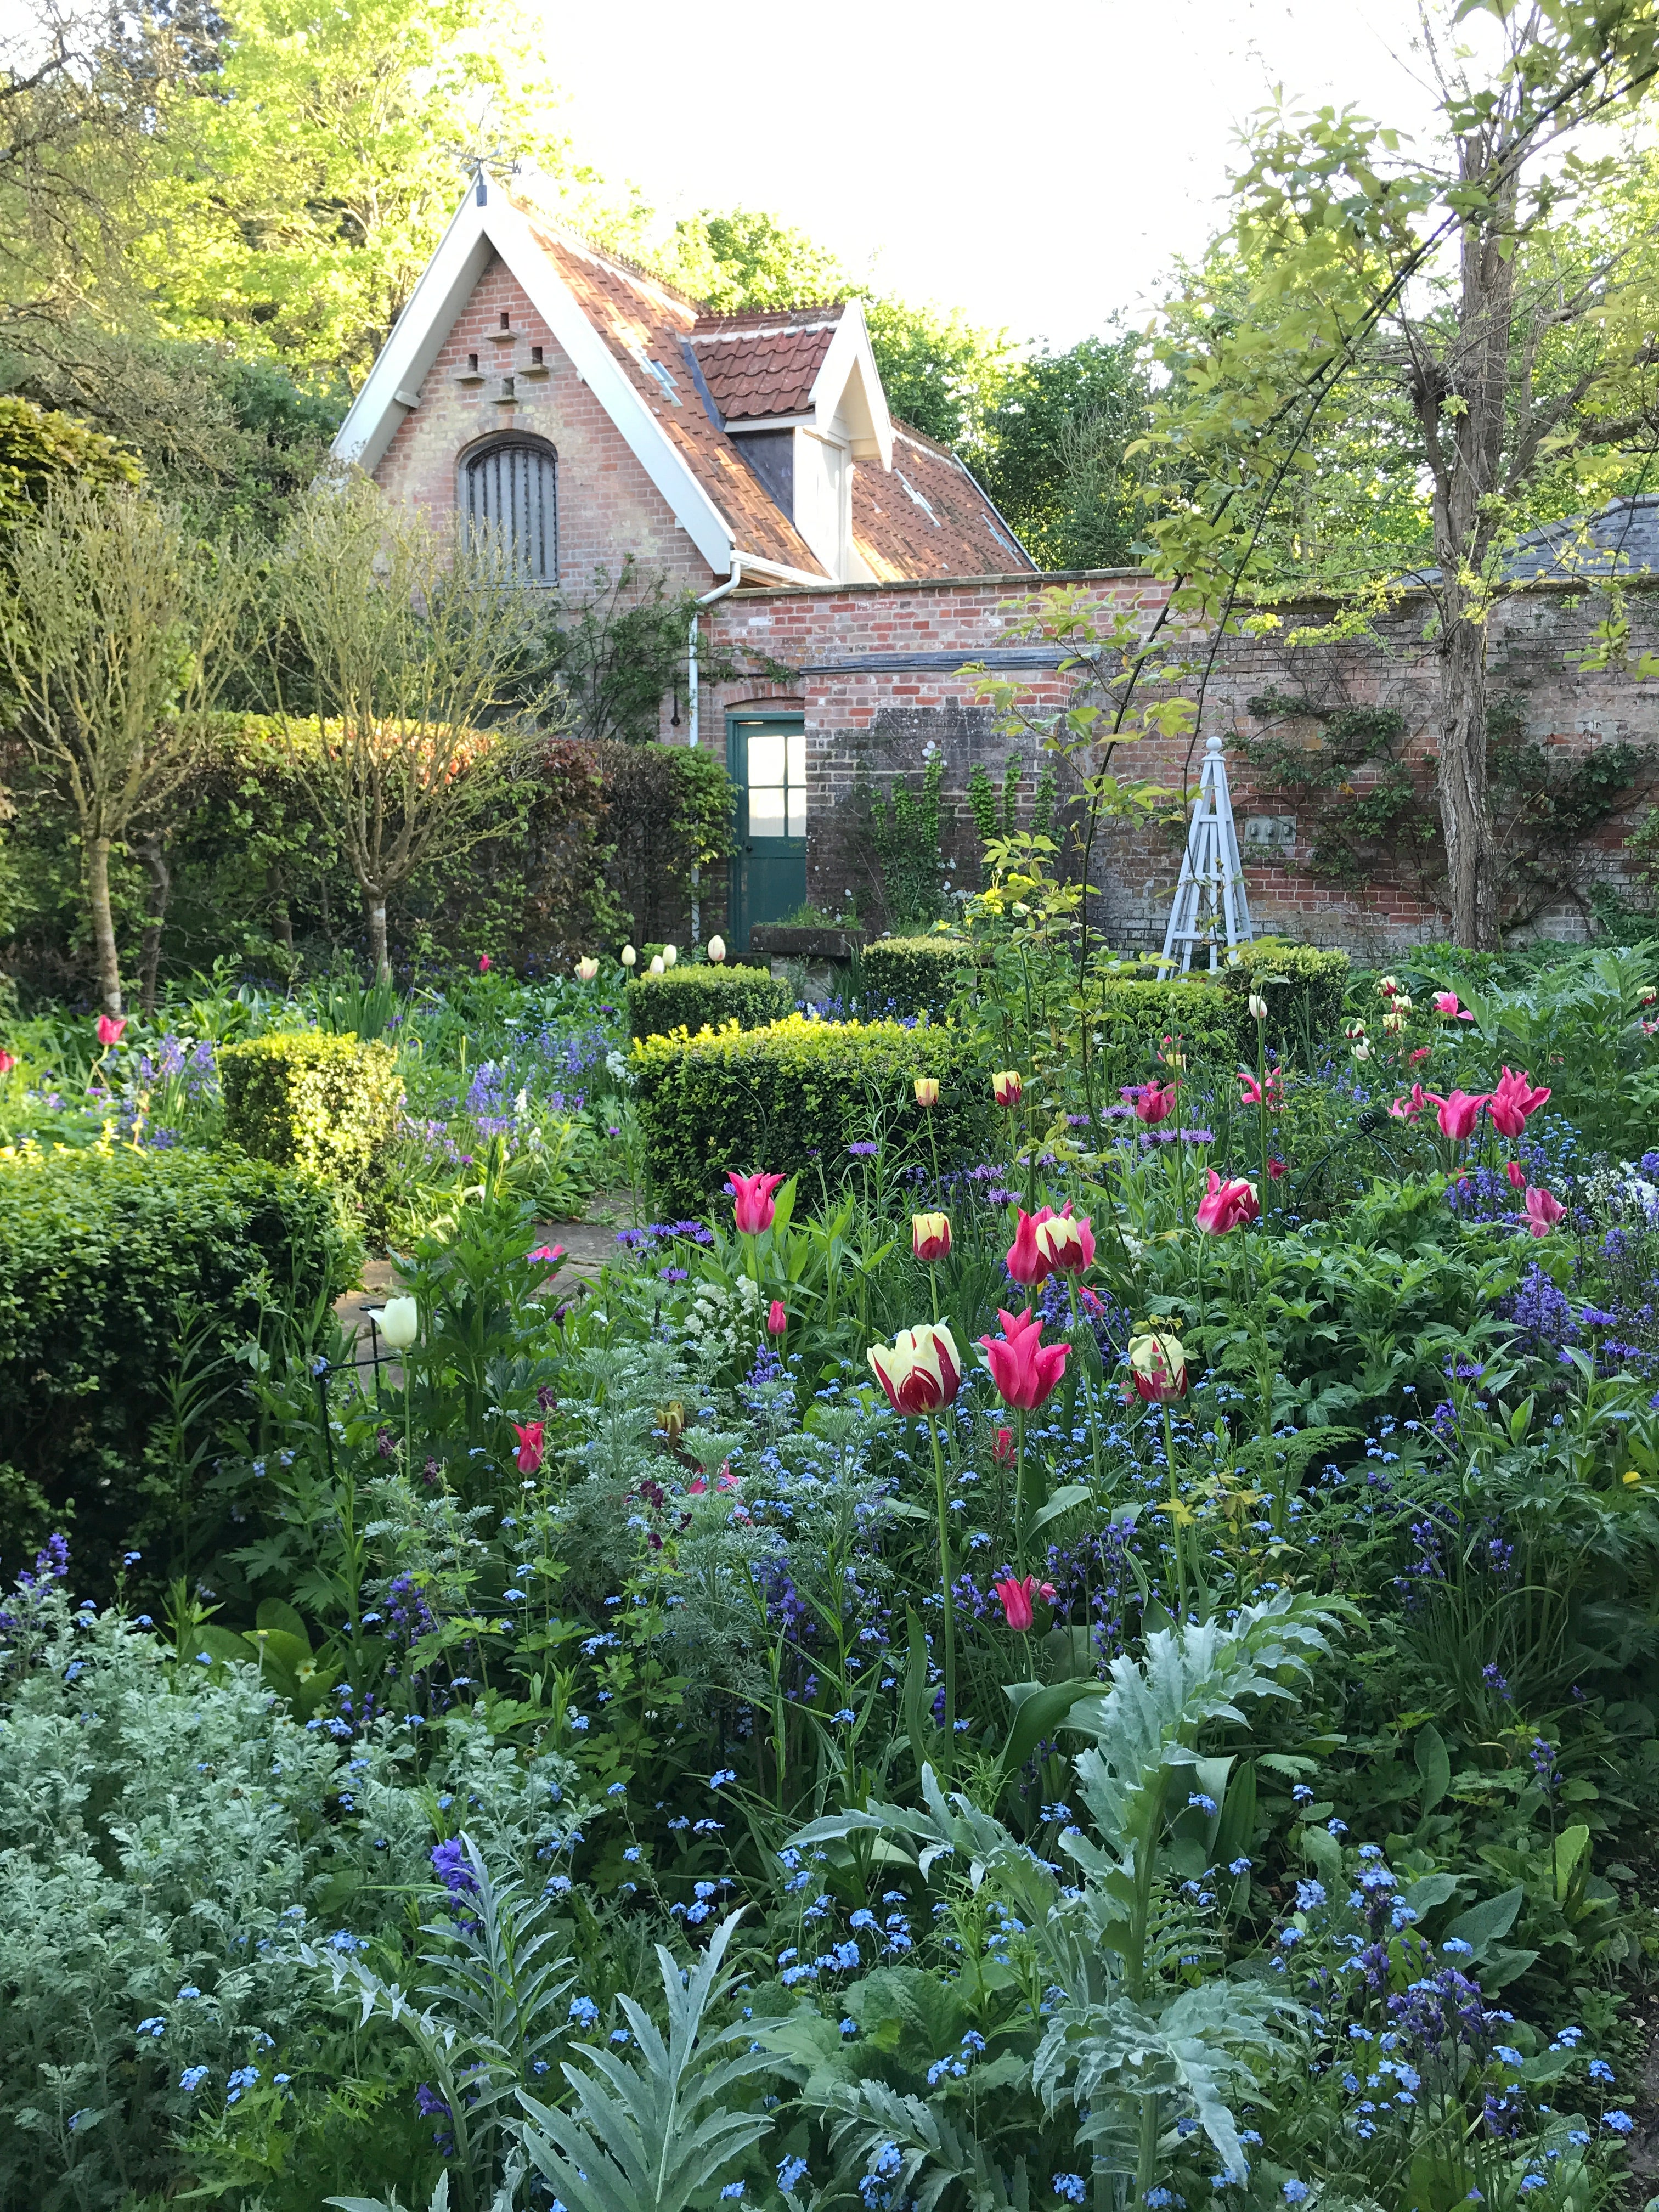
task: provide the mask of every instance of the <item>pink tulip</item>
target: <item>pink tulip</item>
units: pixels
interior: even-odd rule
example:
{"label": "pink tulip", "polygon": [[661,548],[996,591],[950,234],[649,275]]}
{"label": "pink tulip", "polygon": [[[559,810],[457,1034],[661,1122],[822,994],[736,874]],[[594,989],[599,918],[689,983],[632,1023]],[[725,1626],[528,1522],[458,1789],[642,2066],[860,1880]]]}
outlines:
{"label": "pink tulip", "polygon": [[1524,1200],[1526,1217],[1530,1234],[1535,1238],[1545,1237],[1566,1212],[1564,1204],[1542,1188],[1528,1187]]}
{"label": "pink tulip", "polygon": [[1437,1012],[1446,1018],[1471,1022],[1474,1019],[1474,1013],[1461,1006],[1456,993],[1443,991],[1434,994],[1432,1002]]}
{"label": "pink tulip", "polygon": [[1016,1238],[1005,1257],[1011,1279],[1029,1290],[1041,1284],[1053,1270],[1054,1261],[1037,1234],[1039,1227],[1053,1219],[1052,1210],[1046,1207],[1033,1216],[1020,1209]]}
{"label": "pink tulip", "polygon": [[1511,1188],[1519,1192],[1526,1188],[1526,1178],[1525,1170],[1518,1161],[1510,1161],[1506,1164],[1505,1174]]}
{"label": "pink tulip", "polygon": [[491,957],[487,953],[480,956],[478,962],[478,971],[481,975],[489,973],[492,966]]}
{"label": "pink tulip", "polygon": [[1549,1087],[1532,1088],[1528,1073],[1515,1075],[1505,1064],[1500,1082],[1488,1099],[1493,1124],[1501,1134],[1513,1140],[1522,1135],[1528,1118],[1552,1096]]}
{"label": "pink tulip", "polygon": [[1455,1088],[1448,1097],[1432,1093],[1425,1093],[1426,1101],[1438,1108],[1437,1121],[1442,1133],[1453,1142],[1462,1143],[1473,1134],[1479,1120],[1481,1108],[1487,1103],[1487,1094],[1469,1094]]}
{"label": "pink tulip", "polygon": [[1067,1345],[1043,1346],[1041,1341],[1042,1322],[1033,1310],[1018,1317],[999,1309],[999,1318],[1005,1332],[1002,1339],[981,1338],[995,1388],[1006,1404],[1018,1410],[1034,1411],[1046,1401],[1062,1377],[1071,1346]]}
{"label": "pink tulip", "polygon": [[1087,1217],[1073,1217],[1069,1200],[1060,1212],[1037,1224],[1035,1230],[1036,1241],[1047,1255],[1052,1270],[1068,1274],[1080,1273],[1094,1265],[1096,1248],[1091,1224]]}
{"label": "pink tulip", "polygon": [[1429,1100],[1421,1084],[1414,1083],[1408,1100],[1397,1097],[1392,1102],[1388,1110],[1394,1118],[1407,1121],[1417,1119],[1426,1109]]}
{"label": "pink tulip", "polygon": [[566,1255],[566,1249],[560,1245],[542,1245],[530,1251],[527,1256],[530,1261],[555,1266]]}
{"label": "pink tulip", "polygon": [[1034,1619],[1033,1600],[1036,1589],[1036,1577],[1016,1578],[1012,1575],[994,1583],[993,1587],[1003,1607],[1008,1627],[1017,1632],[1024,1633],[1031,1629]]}
{"label": "pink tulip", "polygon": [[1243,1069],[1237,1071],[1242,1087],[1242,1105],[1259,1105],[1265,1103],[1269,1110],[1279,1110],[1283,1103],[1280,1073],[1276,1067],[1267,1071],[1264,1101],[1263,1085],[1255,1076]]}
{"label": "pink tulip", "polygon": [[1158,1081],[1127,1090],[1122,1094],[1130,1103],[1138,1119],[1150,1126],[1162,1123],[1174,1111],[1176,1103],[1176,1084],[1173,1080],[1161,1088]]}
{"label": "pink tulip", "polygon": [[772,1194],[785,1179],[781,1173],[768,1174],[758,1173],[746,1176],[733,1170],[729,1172],[726,1188],[734,1199],[735,1229],[743,1235],[759,1235],[771,1227],[775,1210]]}
{"label": "pink tulip", "polygon": [[514,1426],[520,1440],[519,1449],[515,1455],[517,1466],[523,1474],[533,1474],[541,1468],[544,1455],[544,1424],[539,1420],[522,1425],[514,1423]]}
{"label": "pink tulip", "polygon": [[0,1048],[0,1077],[8,1074],[16,1066],[15,1058],[7,1051]]}
{"label": "pink tulip", "polygon": [[101,1014],[97,1018],[96,1032],[99,1042],[106,1048],[119,1042],[126,1024],[126,1018],[112,1018],[106,1014]]}
{"label": "pink tulip", "polygon": [[781,1301],[775,1299],[770,1304],[767,1323],[768,1334],[775,1337],[781,1337],[786,1334],[788,1325],[788,1318],[785,1306]]}
{"label": "pink tulip", "polygon": [[994,1457],[998,1464],[1005,1466],[1012,1464],[1016,1456],[1016,1447],[1012,1431],[1006,1426],[1000,1426],[997,1431],[994,1449]]}
{"label": "pink tulip", "polygon": [[1223,1236],[1258,1218],[1260,1206],[1255,1186],[1245,1178],[1223,1180],[1213,1168],[1209,1170],[1206,1196],[1199,1204],[1195,1218],[1197,1228],[1207,1234]]}

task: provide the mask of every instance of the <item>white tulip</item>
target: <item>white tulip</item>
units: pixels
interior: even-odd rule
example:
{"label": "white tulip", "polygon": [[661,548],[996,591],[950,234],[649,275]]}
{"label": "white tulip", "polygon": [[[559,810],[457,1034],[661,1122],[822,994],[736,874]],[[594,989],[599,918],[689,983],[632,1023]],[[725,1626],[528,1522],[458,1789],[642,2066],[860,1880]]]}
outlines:
{"label": "white tulip", "polygon": [[622,964],[626,968],[634,968],[637,959],[637,952],[631,944],[625,944],[622,950],[620,957]]}
{"label": "white tulip", "polygon": [[420,1334],[418,1304],[413,1297],[399,1297],[389,1300],[385,1309],[370,1312],[388,1348],[394,1351],[406,1350],[416,1341]]}
{"label": "white tulip", "polygon": [[575,974],[582,982],[590,982],[595,979],[599,972],[599,961],[592,957],[583,956],[578,959],[575,964]]}
{"label": "white tulip", "polygon": [[678,948],[672,943],[664,945],[661,957],[665,969],[673,968],[678,959]]}
{"label": "white tulip", "polygon": [[663,956],[659,954],[653,957],[649,963],[648,972],[654,975],[661,975],[666,972]]}
{"label": "white tulip", "polygon": [[1249,997],[1249,1012],[1258,1022],[1267,1019],[1268,1009],[1264,997],[1253,992]]}
{"label": "white tulip", "polygon": [[723,938],[717,934],[711,937],[708,945],[708,956],[710,962],[718,965],[726,960],[726,948]]}

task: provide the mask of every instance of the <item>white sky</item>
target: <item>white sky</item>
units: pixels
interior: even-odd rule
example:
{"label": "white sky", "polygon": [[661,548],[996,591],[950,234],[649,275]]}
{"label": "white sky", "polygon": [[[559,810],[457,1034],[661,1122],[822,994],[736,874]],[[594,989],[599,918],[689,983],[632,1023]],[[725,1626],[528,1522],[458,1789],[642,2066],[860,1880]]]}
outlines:
{"label": "white sky", "polygon": [[681,0],[628,0],[624,6],[526,0],[526,37],[541,17],[547,71],[569,98],[560,123],[608,182],[631,179],[666,214],[740,204],[775,212],[900,295],[964,308],[975,320],[1067,346],[1121,311],[1144,323],[1174,255],[1196,252],[1213,230],[1237,126],[1279,82],[1307,105],[1349,102],[1406,130],[1421,129],[1431,108],[1410,46],[1418,17],[1408,0],[842,0],[836,9],[689,10]]}

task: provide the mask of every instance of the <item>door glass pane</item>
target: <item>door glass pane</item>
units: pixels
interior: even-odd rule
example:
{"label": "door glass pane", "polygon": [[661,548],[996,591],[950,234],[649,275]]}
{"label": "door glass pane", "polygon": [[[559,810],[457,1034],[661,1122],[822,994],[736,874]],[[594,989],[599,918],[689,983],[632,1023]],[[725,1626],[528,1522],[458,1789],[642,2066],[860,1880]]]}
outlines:
{"label": "door glass pane", "polygon": [[787,738],[787,782],[792,786],[805,786],[806,781],[805,729],[789,734]]}
{"label": "door glass pane", "polygon": [[791,837],[804,838],[806,834],[806,795],[805,788],[792,785],[787,793],[788,805],[788,834]]}
{"label": "door glass pane", "polygon": [[770,788],[757,788],[751,784],[749,796],[750,829],[751,836],[783,836],[786,833],[785,792],[781,786]]}
{"label": "door glass pane", "polygon": [[786,781],[786,740],[781,734],[751,734],[748,740],[748,781],[750,786],[782,786]]}

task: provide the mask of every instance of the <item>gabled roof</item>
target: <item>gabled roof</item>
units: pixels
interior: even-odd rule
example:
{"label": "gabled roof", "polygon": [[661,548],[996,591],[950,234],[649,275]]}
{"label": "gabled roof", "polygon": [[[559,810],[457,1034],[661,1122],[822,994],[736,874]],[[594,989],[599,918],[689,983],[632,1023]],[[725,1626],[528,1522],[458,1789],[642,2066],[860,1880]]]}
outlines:
{"label": "gabled roof", "polygon": [[[1601,510],[1553,522],[1519,536],[1501,571],[1505,580],[1585,581],[1659,574],[1659,495],[1649,494],[1615,498]],[[1411,571],[1402,580],[1407,583],[1433,584],[1441,579],[1438,567]]]}
{"label": "gabled roof", "polygon": [[947,574],[1000,574],[1030,560],[967,471],[945,449],[891,423],[860,303],[714,317],[653,274],[590,245],[523,195],[479,175],[459,209],[333,442],[335,456],[374,471],[484,270],[498,255],[607,413],[715,576],[731,574],[734,558],[758,579],[806,584],[836,580],[744,458],[738,426],[806,418],[852,446],[854,539],[858,555],[881,581]]}
{"label": "gabled roof", "polygon": [[772,313],[698,317],[690,340],[717,407],[727,422],[804,413],[811,405],[813,386],[830,349],[844,310],[842,302],[830,306]]}
{"label": "gabled roof", "polygon": [[894,422],[891,471],[858,470],[854,477],[853,532],[855,546],[878,582],[947,574],[976,577],[1037,567],[967,468],[950,450],[908,426]]}

